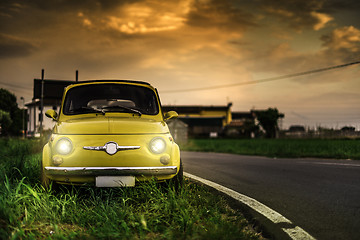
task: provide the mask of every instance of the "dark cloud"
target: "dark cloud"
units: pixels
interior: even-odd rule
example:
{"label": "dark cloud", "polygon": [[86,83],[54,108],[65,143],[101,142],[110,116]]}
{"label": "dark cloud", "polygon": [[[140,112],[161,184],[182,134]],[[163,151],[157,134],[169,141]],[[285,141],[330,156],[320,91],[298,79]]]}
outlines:
{"label": "dark cloud", "polygon": [[264,7],[276,9],[281,9],[286,10],[290,12],[296,13],[305,13],[321,9],[323,5],[326,0],[309,0],[305,1],[301,0],[282,0],[272,1],[263,0],[259,1],[262,7]]}
{"label": "dark cloud", "polygon": [[[250,67],[251,71],[256,72],[262,71],[267,72],[272,72],[278,75],[283,75],[296,73],[329,67],[352,62],[359,61],[360,51],[360,30],[351,26],[346,26],[335,29],[329,33],[325,34],[320,37],[322,44],[322,48],[315,52],[299,52],[292,49],[290,44],[286,43],[267,45],[260,51],[251,46],[247,46],[250,52],[252,53],[248,55],[255,58],[250,60],[252,61],[256,60],[256,64]],[[350,79],[354,78],[351,71],[347,74],[339,69],[338,69],[331,71],[308,75],[301,77],[292,78],[291,81],[309,84],[318,83],[336,83],[340,81],[350,81]]]}
{"label": "dark cloud", "polygon": [[0,34],[0,58],[18,57],[22,57],[29,56],[36,48],[35,46],[27,41],[7,35],[3,34]]}
{"label": "dark cloud", "polygon": [[305,0],[307,1],[299,0],[282,0],[272,1],[262,0],[260,6],[266,13],[277,18],[292,28],[296,30],[301,30],[304,28],[312,28],[320,22],[320,18],[313,13],[322,13],[323,7],[325,0]]}
{"label": "dark cloud", "polygon": [[343,10],[352,10],[357,11],[355,10],[360,10],[360,1],[356,0],[327,0],[329,1],[325,1],[323,7],[323,11],[326,12],[331,13]]}
{"label": "dark cloud", "polygon": [[345,26],[345,27],[334,29],[330,34],[322,35],[321,39],[323,42],[323,46],[325,49],[323,53],[327,56],[328,59],[336,59],[336,61],[342,60],[344,62],[358,61],[360,54],[360,30],[352,26]]}
{"label": "dark cloud", "polygon": [[188,16],[187,24],[191,26],[203,28],[217,28],[230,30],[235,31],[242,31],[249,27],[257,26],[256,25],[254,17],[251,13],[245,12],[238,8],[234,7],[229,1],[214,0],[203,2],[199,1],[195,1],[190,12]]}
{"label": "dark cloud", "polygon": [[41,10],[48,11],[57,11],[55,12],[64,11],[68,11],[91,10],[108,10],[127,3],[131,3],[138,2],[135,0],[124,0],[120,1],[116,0],[56,0],[52,1],[44,0],[34,0],[30,1],[24,0],[18,0],[12,1],[6,0],[2,0],[0,4],[0,9],[13,9],[17,7],[28,7]]}

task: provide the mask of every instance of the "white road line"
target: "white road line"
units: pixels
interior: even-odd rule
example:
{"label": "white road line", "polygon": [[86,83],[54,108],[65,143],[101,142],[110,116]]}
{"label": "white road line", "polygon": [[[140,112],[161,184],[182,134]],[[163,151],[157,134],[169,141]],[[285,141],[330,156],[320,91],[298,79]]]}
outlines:
{"label": "white road line", "polygon": [[283,231],[287,233],[290,237],[291,238],[295,240],[302,239],[306,239],[310,240],[311,239],[315,239],[315,238],[311,236],[311,235],[301,228],[297,226],[293,227],[295,228],[282,228]]}
{"label": "white road line", "polygon": [[311,163],[309,164],[319,165],[323,165],[338,166],[354,167],[360,167],[360,165],[359,164],[355,164],[339,163],[330,163],[314,162],[308,162],[305,164]]}
{"label": "white road line", "polygon": [[[290,220],[286,218],[279,213],[271,209],[270,208],[254,199],[218,184],[210,181],[188,173],[184,172],[184,176],[193,179],[211,187],[219,191],[224,193],[238,201],[248,206],[254,210],[258,212],[276,224],[282,223],[289,224],[294,224]],[[295,240],[302,239],[314,240],[315,238],[301,228],[297,226],[291,228],[282,228],[283,231],[288,234],[290,238]]]}

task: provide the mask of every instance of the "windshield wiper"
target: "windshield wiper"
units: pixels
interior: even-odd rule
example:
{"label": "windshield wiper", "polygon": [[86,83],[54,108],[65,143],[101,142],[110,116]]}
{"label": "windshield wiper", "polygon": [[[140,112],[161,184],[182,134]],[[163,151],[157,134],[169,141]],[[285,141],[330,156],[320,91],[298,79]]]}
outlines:
{"label": "windshield wiper", "polygon": [[105,111],[102,109],[98,109],[90,107],[87,107],[83,106],[83,107],[76,109],[73,110],[73,112],[76,112],[85,110],[89,110],[93,112],[102,113],[104,115],[105,115]]}
{"label": "windshield wiper", "polygon": [[130,111],[131,112],[138,114],[140,117],[142,114],[139,110],[123,106],[118,105],[116,106],[112,106],[102,107],[102,111],[104,109],[114,109],[118,108]]}

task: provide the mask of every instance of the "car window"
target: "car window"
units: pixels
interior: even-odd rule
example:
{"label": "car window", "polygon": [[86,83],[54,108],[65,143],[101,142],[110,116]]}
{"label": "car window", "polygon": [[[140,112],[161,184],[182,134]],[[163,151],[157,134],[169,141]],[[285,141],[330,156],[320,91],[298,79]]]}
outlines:
{"label": "car window", "polygon": [[71,88],[66,95],[63,110],[63,114],[68,115],[81,114],[99,112],[105,113],[106,112],[126,112],[153,115],[158,114],[159,110],[157,99],[154,91],[145,87],[123,84],[91,84],[89,85],[84,85]]}

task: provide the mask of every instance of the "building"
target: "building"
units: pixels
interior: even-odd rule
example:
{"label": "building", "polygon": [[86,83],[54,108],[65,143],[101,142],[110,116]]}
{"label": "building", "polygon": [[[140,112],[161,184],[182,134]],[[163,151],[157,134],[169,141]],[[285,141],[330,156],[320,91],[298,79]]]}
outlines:
{"label": "building", "polygon": [[232,121],[226,126],[225,135],[229,137],[237,137],[250,138],[254,138],[256,135],[259,129],[256,125],[256,116],[255,112],[251,111],[247,112],[232,112]]}
{"label": "building", "polygon": [[49,100],[48,99],[44,100],[43,107],[43,113],[41,116],[41,105],[40,100],[36,99],[38,100],[34,100],[31,102],[26,104],[28,115],[27,132],[27,136],[34,137],[40,137],[40,132],[41,126],[40,128],[41,117],[42,119],[42,128],[43,130],[47,130],[52,129],[54,125],[54,121],[52,119],[45,117],[45,112],[50,109],[52,109],[58,112],[59,112],[60,107],[61,103],[61,100],[57,101]]}
{"label": "building", "polygon": [[306,137],[307,133],[305,127],[301,125],[291,125],[288,131],[285,131],[285,135],[286,137],[301,138]]}
{"label": "building", "polygon": [[231,109],[232,103],[227,104],[229,105],[223,106],[162,106],[164,112],[171,111],[176,111],[179,115],[178,119],[185,123],[188,127],[188,137],[216,137],[221,134],[227,125],[231,122],[232,118]]}
{"label": "building", "polygon": [[176,118],[174,119],[170,119],[167,123],[167,124],[172,135],[175,141],[176,142],[181,144],[182,143],[186,143],[188,140],[188,125]]}
{"label": "building", "polygon": [[52,119],[45,117],[45,112],[50,109],[52,109],[59,112],[63,93],[65,87],[71,84],[75,83],[75,81],[61,80],[48,80],[34,79],[33,98],[31,102],[26,104],[28,115],[27,132],[27,136],[32,137],[39,137],[42,130],[48,130],[52,129],[54,125],[54,121]]}

